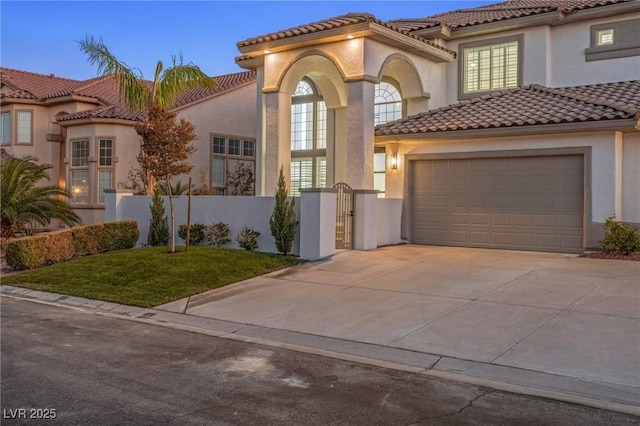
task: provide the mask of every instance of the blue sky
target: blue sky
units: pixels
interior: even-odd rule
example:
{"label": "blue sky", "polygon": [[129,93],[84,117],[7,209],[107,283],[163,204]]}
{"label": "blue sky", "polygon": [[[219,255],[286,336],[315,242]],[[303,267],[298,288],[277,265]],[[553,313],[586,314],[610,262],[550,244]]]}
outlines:
{"label": "blue sky", "polygon": [[182,53],[186,62],[198,64],[208,75],[218,75],[242,71],[233,60],[239,53],[236,47],[236,42],[259,35],[351,12],[368,12],[383,20],[429,16],[441,12],[493,3],[498,1],[300,1],[199,1],[185,2],[163,1],[14,1],[0,0],[0,62],[2,66],[75,79],[87,79],[96,76],[96,68],[89,64],[76,42],[85,35],[101,36],[112,53],[130,66],[140,68],[146,78],[151,77],[157,60],[170,63],[171,55]]}

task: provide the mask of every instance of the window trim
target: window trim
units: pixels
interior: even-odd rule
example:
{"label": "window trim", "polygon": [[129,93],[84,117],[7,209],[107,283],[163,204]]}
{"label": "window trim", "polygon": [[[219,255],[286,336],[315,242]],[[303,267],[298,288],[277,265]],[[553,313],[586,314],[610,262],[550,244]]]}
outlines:
{"label": "window trim", "polygon": [[[14,137],[15,145],[20,145],[24,146],[33,145],[34,137],[34,125],[35,109],[14,109],[15,113],[14,122],[15,125],[12,131]],[[18,138],[19,132],[19,119],[20,113],[30,113],[30,127],[29,142],[19,142]]]}
{"label": "window trim", "polygon": [[[400,119],[406,118],[406,103],[404,98],[402,94],[401,87],[398,81],[392,78],[384,75],[380,82],[375,85],[374,90],[374,122],[375,120],[375,110],[378,105],[385,105],[394,104],[398,102],[400,103]],[[386,83],[392,86],[397,92],[400,97],[400,101],[391,102],[375,103],[375,93],[381,83]],[[380,122],[375,125],[380,125],[388,123],[396,120],[389,120],[391,121]]]}
{"label": "window trim", "polygon": [[[637,56],[640,56],[640,39],[638,31],[632,31],[640,25],[640,19],[630,19],[632,20],[617,21],[593,25],[590,28],[590,43],[589,47],[585,49],[585,62]],[[612,30],[614,34],[613,39],[613,43],[598,45],[599,40],[598,33],[606,30]]]}
{"label": "window trim", "polygon": [[[10,110],[6,110],[8,111],[4,111],[0,112],[0,126],[2,126],[2,119],[3,121],[5,115],[8,116],[8,121],[9,127],[6,142],[0,139],[0,145],[3,146],[7,146],[11,145],[13,141],[12,134],[12,128],[13,130],[12,121],[12,111]],[[4,136],[4,133],[1,135]]]}
{"label": "window trim", "polygon": [[458,99],[461,100],[471,99],[488,94],[511,89],[509,88],[501,88],[484,91],[470,92],[468,93],[464,92],[465,74],[465,68],[464,53],[465,49],[487,46],[517,41],[517,80],[516,87],[523,86],[524,54],[524,34],[516,34],[516,35],[473,41],[474,42],[460,43],[458,46]]}
{"label": "window trim", "polygon": [[[235,135],[210,132],[209,154],[210,152],[208,180],[210,188],[213,188],[219,191],[221,195],[226,195],[227,191],[227,182],[229,174],[230,160],[244,161],[245,165],[250,162],[253,166],[253,172],[255,178],[256,164],[256,157],[257,141],[255,138]],[[225,163],[224,178],[224,187],[214,183],[213,175],[214,171],[214,158],[219,158],[224,159]],[[229,154],[230,145],[229,140],[232,139],[240,141],[238,154]],[[253,156],[248,156],[244,155],[244,147],[246,141],[254,143],[254,152]],[[214,142],[216,138],[224,140],[224,152],[214,152]]]}
{"label": "window trim", "polygon": [[[96,136],[95,146],[97,155],[96,156],[95,188],[96,194],[95,199],[95,203],[99,205],[104,205],[104,197],[102,203],[100,200],[104,196],[104,192],[101,193],[100,188],[100,171],[111,171],[111,187],[106,189],[114,189],[115,175],[116,174],[115,167],[115,163],[117,162],[116,151],[116,138],[112,136]],[[101,150],[100,143],[104,140],[111,140],[111,165],[101,165]]]}

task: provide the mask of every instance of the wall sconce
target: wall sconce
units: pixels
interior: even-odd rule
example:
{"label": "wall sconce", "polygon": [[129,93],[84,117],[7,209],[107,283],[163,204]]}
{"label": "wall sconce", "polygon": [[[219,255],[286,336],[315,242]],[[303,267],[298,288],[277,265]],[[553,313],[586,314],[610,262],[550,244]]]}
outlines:
{"label": "wall sconce", "polygon": [[396,170],[398,167],[398,155],[395,153],[390,155],[390,165],[391,169]]}

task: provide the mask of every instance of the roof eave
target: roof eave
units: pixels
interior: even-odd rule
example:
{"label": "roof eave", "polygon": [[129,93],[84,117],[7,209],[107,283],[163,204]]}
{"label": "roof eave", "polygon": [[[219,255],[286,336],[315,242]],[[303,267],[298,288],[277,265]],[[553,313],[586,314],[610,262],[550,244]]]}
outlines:
{"label": "roof eave", "polygon": [[199,99],[171,109],[173,111],[178,112],[191,107],[215,98],[229,93],[235,91],[252,84],[256,83],[255,78],[234,86],[226,90],[216,93],[214,93]]}
{"label": "roof eave", "polygon": [[560,133],[607,131],[640,132],[637,119],[632,118],[630,119],[598,120],[599,121],[566,123],[552,124],[540,124],[520,126],[444,131],[413,133],[386,135],[375,135],[375,144],[382,144],[392,142],[416,142],[435,139],[474,139],[491,138],[503,136],[527,136]]}
{"label": "roof eave", "polygon": [[553,26],[594,19],[603,18],[636,12],[640,12],[640,1],[630,1],[632,2],[620,3],[588,9],[578,10],[568,13],[564,13],[556,11],[486,23],[473,25],[452,29],[448,32],[445,28],[438,26],[412,32],[414,34],[428,39],[435,38],[441,38],[447,40],[459,39],[468,37],[524,28],[542,25],[548,25]]}
{"label": "roof eave", "polygon": [[45,105],[52,105],[69,102],[80,102],[93,104],[98,105],[102,105],[100,101],[96,98],[92,97],[77,95],[66,95],[64,96],[57,97],[46,99],[44,102]]}
{"label": "roof eave", "polygon": [[[352,38],[369,37],[373,39],[430,59],[436,62],[452,62],[455,58],[455,53],[430,45],[426,40],[422,41],[414,37],[373,22],[362,22],[356,24],[298,35],[290,37],[239,47],[239,51],[244,55],[256,59],[269,54],[297,48],[348,40]],[[240,57],[236,59],[236,63],[244,68],[253,69],[256,64]]]}
{"label": "roof eave", "polygon": [[62,127],[66,127],[79,125],[92,124],[114,124],[132,126],[134,126],[140,121],[136,120],[130,120],[118,118],[91,117],[87,118],[80,118],[76,119],[60,120],[56,122]]}
{"label": "roof eave", "polygon": [[17,98],[7,97],[3,97],[2,100],[2,105],[16,104],[29,105],[37,105],[41,106],[45,104],[41,101],[35,99]]}

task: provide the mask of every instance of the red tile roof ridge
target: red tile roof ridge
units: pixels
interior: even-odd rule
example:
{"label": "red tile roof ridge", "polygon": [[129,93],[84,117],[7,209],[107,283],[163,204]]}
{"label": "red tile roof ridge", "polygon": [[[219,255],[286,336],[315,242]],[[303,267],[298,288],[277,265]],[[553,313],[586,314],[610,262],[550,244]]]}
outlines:
{"label": "red tile roof ridge", "polygon": [[77,82],[82,80],[73,79],[64,77],[59,77],[52,73],[50,74],[37,73],[35,72],[22,70],[3,66],[0,66],[0,78],[4,78],[1,74],[5,71],[22,73],[24,74],[28,74],[41,77],[45,77],[53,79],[64,80]]}

